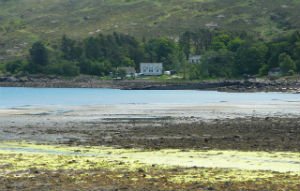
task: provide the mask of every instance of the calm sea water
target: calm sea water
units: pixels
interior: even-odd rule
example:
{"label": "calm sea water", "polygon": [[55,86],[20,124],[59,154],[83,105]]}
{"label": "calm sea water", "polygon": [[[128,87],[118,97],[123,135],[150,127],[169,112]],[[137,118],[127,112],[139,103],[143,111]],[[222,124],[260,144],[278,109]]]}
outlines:
{"label": "calm sea water", "polygon": [[4,108],[8,107],[30,105],[90,105],[113,104],[132,104],[155,103],[198,103],[233,102],[253,102],[257,104],[261,103],[281,101],[299,101],[299,95],[287,93],[230,93],[211,91],[181,90],[129,90],[107,89],[92,89],[70,88],[16,88],[0,87],[0,107]]}

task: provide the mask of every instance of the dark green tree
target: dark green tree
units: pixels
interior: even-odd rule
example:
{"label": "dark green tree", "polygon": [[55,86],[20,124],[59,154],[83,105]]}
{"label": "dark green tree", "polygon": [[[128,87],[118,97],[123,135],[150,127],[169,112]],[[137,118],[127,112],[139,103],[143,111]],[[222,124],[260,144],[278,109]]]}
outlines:
{"label": "dark green tree", "polygon": [[178,52],[179,54],[178,48],[175,42],[169,39],[165,38],[159,38],[157,39],[153,39],[147,42],[145,46],[146,59],[151,62],[163,62],[164,64],[164,69],[167,70],[171,70],[175,68],[176,68],[176,64],[178,63]]}
{"label": "dark green tree", "polygon": [[285,53],[283,53],[279,55],[280,67],[281,70],[284,75],[291,74],[293,74],[294,73],[296,69],[296,65],[295,64],[291,58],[290,56]]}
{"label": "dark green tree", "polygon": [[96,39],[97,38],[91,37],[87,39],[86,38],[84,45],[85,43],[84,48],[86,58],[93,60],[97,60],[98,58],[102,56],[98,40]]}
{"label": "dark green tree", "polygon": [[203,78],[207,78],[209,76],[205,74],[203,74],[207,71],[201,70],[201,65],[199,64],[189,64],[187,68],[188,78],[188,79],[193,80],[195,80]]}
{"label": "dark green tree", "polygon": [[82,54],[82,47],[76,45],[76,41],[69,38],[65,35],[64,34],[61,40],[61,50],[63,59],[68,60],[74,61],[75,60],[80,58]]}
{"label": "dark green tree", "polygon": [[194,54],[201,55],[210,48],[214,38],[214,32],[208,29],[199,28],[199,29],[192,33],[191,34],[191,41],[194,49]]}
{"label": "dark green tree", "polygon": [[63,75],[68,76],[75,76],[79,75],[80,72],[80,68],[78,67],[76,62],[67,61],[69,62],[64,62],[62,65],[63,71]]}
{"label": "dark green tree", "polygon": [[16,61],[11,61],[6,63],[5,66],[6,71],[11,73],[14,74],[18,73],[20,71],[24,70],[24,65],[25,65],[24,61],[20,60],[14,60]]}
{"label": "dark green tree", "polygon": [[266,56],[268,51],[268,47],[262,42],[244,42],[237,51],[235,58],[235,71],[236,75],[240,75],[245,74],[254,75],[258,73],[260,68],[265,64],[266,64]]}
{"label": "dark green tree", "polygon": [[45,73],[45,68],[48,64],[49,62],[48,51],[44,44],[40,41],[38,41],[33,44],[31,49],[29,51],[29,71],[33,73]]}
{"label": "dark green tree", "polygon": [[80,73],[85,74],[91,74],[91,61],[88,59],[84,57],[81,57],[78,62],[79,67],[80,69]]}
{"label": "dark green tree", "polygon": [[279,55],[284,52],[285,52],[287,45],[288,47],[288,43],[287,41],[283,41],[281,42],[273,42],[269,44],[269,50],[267,56],[267,63],[270,68],[274,67],[278,67],[279,65]]}
{"label": "dark green tree", "polygon": [[219,51],[210,51],[205,54],[202,59],[200,70],[201,77],[204,78],[208,77],[211,78],[229,78],[233,76],[233,69],[234,55],[232,52],[225,50],[221,50]]}
{"label": "dark green tree", "polygon": [[189,55],[190,55],[191,43],[191,34],[190,32],[186,32],[184,33],[180,36],[179,43],[179,47],[181,51],[185,54],[186,59],[188,59]]}
{"label": "dark green tree", "polygon": [[227,47],[227,49],[233,52],[236,52],[240,46],[244,43],[244,40],[240,39],[239,37],[235,37],[235,38],[229,41]]}

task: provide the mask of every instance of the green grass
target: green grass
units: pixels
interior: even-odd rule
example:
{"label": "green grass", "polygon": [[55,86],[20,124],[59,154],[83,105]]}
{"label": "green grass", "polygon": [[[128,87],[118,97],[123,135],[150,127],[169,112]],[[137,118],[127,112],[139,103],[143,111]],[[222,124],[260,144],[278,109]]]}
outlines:
{"label": "green grass", "polygon": [[[221,29],[229,29],[253,31],[265,39],[295,29],[299,28],[299,13],[298,9],[300,2],[299,0],[286,0],[283,4],[282,0],[268,0],[264,1],[258,0],[190,0],[186,1],[182,0],[111,0],[107,1],[87,0],[83,1],[67,0],[53,0],[49,1],[37,0],[6,0],[0,2],[0,32],[1,42],[0,49],[14,49],[24,42],[29,44],[25,47],[20,47],[19,56],[27,53],[28,47],[33,42],[39,39],[54,43],[58,41],[64,33],[74,38],[83,38],[97,34],[97,29],[104,33],[111,33],[115,31],[129,34],[139,38],[146,37],[147,39],[162,36],[167,36],[171,38],[176,38],[183,32],[187,30],[195,30],[198,28],[204,28],[206,24],[212,22],[217,23]],[[0,51],[0,58],[8,58],[16,56],[14,52],[8,53],[4,51]],[[221,15],[225,17],[217,17]]]}

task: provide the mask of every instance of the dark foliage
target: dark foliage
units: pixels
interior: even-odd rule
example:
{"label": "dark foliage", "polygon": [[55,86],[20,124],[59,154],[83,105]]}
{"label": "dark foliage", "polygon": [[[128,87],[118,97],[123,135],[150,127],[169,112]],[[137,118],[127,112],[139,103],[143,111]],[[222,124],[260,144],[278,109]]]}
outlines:
{"label": "dark foliage", "polygon": [[[134,67],[138,70],[139,63],[144,62],[163,62],[165,70],[177,71],[190,79],[223,78],[228,78],[239,77],[245,75],[267,75],[270,69],[276,67],[280,67],[285,75],[298,73],[300,68],[300,39],[299,32],[295,32],[267,42],[257,38],[253,35],[244,31],[239,32],[221,31],[204,29],[200,29],[193,32],[187,31],[180,36],[178,43],[165,37],[139,41],[132,36],[115,33],[107,35],[102,34],[79,41],[74,40],[64,35],[58,48],[51,49],[45,46],[43,42],[39,41],[33,44],[29,52],[29,56],[28,63],[18,60],[6,63],[5,67],[6,71],[15,74],[19,72],[39,73],[72,76],[82,74],[102,76],[106,76],[112,73],[118,73],[118,68],[123,67]],[[201,55],[201,62],[196,64],[191,64],[186,61],[190,55]]]}

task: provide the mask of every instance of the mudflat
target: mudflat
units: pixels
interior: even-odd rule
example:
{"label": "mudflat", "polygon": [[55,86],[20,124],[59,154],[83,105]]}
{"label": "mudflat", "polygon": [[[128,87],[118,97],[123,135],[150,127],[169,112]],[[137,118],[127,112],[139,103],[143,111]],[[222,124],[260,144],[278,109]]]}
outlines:
{"label": "mudflat", "polygon": [[192,104],[130,104],[87,106],[27,106],[3,109],[0,110],[0,136],[1,140],[20,141],[24,140],[41,142],[49,142],[53,144],[83,145],[100,146],[116,146],[126,148],[142,148],[153,149],[174,148],[181,149],[185,148],[204,149],[225,149],[279,151],[300,151],[300,142],[299,103],[286,103],[279,108],[275,105],[262,105],[217,103],[196,105]]}
{"label": "mudflat", "polygon": [[299,153],[300,147],[300,133],[299,102],[281,102],[276,105],[265,104],[255,105],[248,103],[239,104],[219,103],[197,105],[193,104],[129,104],[86,106],[26,106],[0,109],[0,167],[0,190],[179,190],[297,190],[300,185]]}

